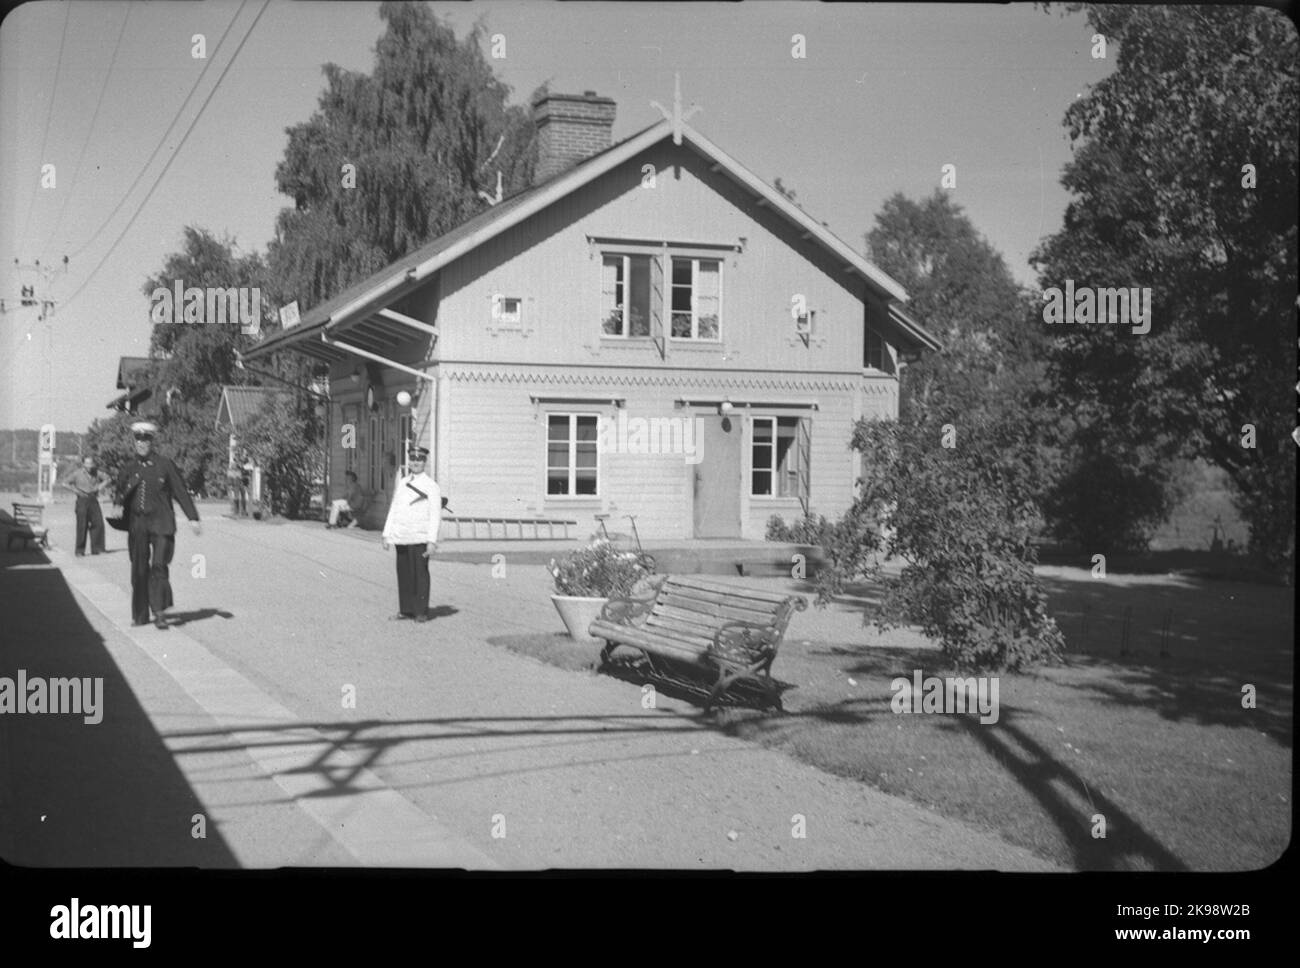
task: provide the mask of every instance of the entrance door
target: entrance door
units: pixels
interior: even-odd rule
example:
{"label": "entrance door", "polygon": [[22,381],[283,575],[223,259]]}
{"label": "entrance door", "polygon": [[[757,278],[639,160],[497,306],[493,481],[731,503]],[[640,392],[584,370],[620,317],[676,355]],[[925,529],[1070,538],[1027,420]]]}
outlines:
{"label": "entrance door", "polygon": [[736,538],[741,536],[740,504],[743,466],[741,420],[729,416],[696,416],[700,435],[696,443],[701,460],[694,466],[694,535],[700,538]]}

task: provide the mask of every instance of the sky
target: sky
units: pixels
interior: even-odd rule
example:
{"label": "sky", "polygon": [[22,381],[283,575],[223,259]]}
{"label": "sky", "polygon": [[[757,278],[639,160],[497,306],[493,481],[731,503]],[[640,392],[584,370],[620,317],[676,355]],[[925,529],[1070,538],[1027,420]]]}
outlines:
{"label": "sky", "polygon": [[[287,144],[286,128],[311,118],[323,87],[323,64],[369,73],[381,27],[377,3],[270,0],[38,1],[12,9],[0,25],[0,299],[0,429],[54,426],[76,432],[108,413],[121,355],[147,355],[151,322],[143,284],[180,245],[186,224],[234,238],[240,250],[265,252],[278,211],[292,202],[275,191],[274,172]],[[1034,283],[1027,257],[1042,238],[1059,230],[1068,198],[1058,179],[1072,153],[1062,121],[1068,105],[1113,70],[1114,53],[1096,60],[1084,16],[1042,12],[1029,4],[816,4],[750,0],[740,4],[498,2],[429,5],[462,36],[477,19],[505,40],[505,57],[490,61],[520,103],[543,81],[558,93],[596,92],[616,99],[615,141],[659,119],[650,101],[671,105],[675,73],[680,75],[684,102],[702,107],[690,124],[766,182],[779,176],[806,210],[859,252],[884,200],[897,191],[918,200],[938,189],[944,165],[956,165],[954,198],[1023,284]],[[16,305],[23,285],[33,285],[56,305],[49,316]],[[203,34],[207,58],[193,57],[195,34]],[[792,57],[794,34],[803,35],[805,57]]]}

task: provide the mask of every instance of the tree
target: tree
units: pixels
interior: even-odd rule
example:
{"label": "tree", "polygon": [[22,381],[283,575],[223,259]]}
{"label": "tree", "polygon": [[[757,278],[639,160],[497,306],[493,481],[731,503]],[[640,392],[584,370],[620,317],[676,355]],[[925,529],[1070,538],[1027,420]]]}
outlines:
{"label": "tree", "polygon": [[294,518],[305,516],[310,507],[310,499],[318,481],[323,479],[326,457],[325,448],[314,421],[315,402],[305,392],[286,395],[269,395],[239,434],[239,447],[263,469],[263,492],[271,513]]}
{"label": "tree", "polygon": [[1073,5],[1106,40],[1117,69],[1068,108],[1064,118],[1075,150],[1061,180],[1072,195],[1062,230],[1044,242],[1033,257],[1043,288],[1065,285],[1151,289],[1151,331],[1142,337],[1115,325],[1056,328],[1051,361],[1055,392],[1075,411],[1085,431],[1083,460],[1110,460],[1123,468],[1159,468],[1179,458],[1202,458],[1224,469],[1233,483],[1254,551],[1294,574],[1296,458],[1290,393],[1296,362],[1294,335],[1297,280],[1297,144],[1300,121],[1300,39],[1282,14],[1262,7]]}
{"label": "tree", "polygon": [[[222,324],[214,320],[192,323],[183,322],[182,306],[173,306],[173,321],[154,323],[150,351],[152,362],[147,378],[158,412],[160,430],[157,446],[175,461],[189,489],[201,493],[224,486],[227,455],[225,440],[214,431],[222,385],[252,383],[236,366],[234,351],[252,346],[254,337],[242,333],[237,319]],[[168,255],[160,272],[148,278],[141,289],[155,307],[152,295],[159,288],[173,294],[177,282],[184,288],[265,290],[267,268],[258,254],[238,255],[233,239],[218,239],[202,228],[186,226],[182,251]],[[271,320],[270,304],[259,296],[260,326]]]}
{"label": "tree", "polygon": [[288,129],[289,143],[275,176],[278,189],[294,200],[294,207],[281,210],[268,256],[281,298],[312,307],[485,209],[479,190],[495,194],[497,171],[502,175],[503,196],[531,185],[536,159],[535,133],[528,108],[506,104],[510,88],[496,78],[482,51],[483,27],[477,24],[462,41],[423,4],[387,2],[378,9],[387,29],[376,45],[375,69],[368,76],[325,64],[326,89],[311,120]]}
{"label": "tree", "polygon": [[[938,638],[946,654],[959,666],[1019,668],[1061,655],[1063,639],[1046,609],[1046,597],[1034,576],[1035,542],[1042,524],[1039,500],[1053,474],[1052,413],[1038,400],[1043,373],[1024,345],[1036,338],[1029,324],[1029,307],[999,255],[944,193],[938,193],[919,204],[897,194],[887,201],[867,239],[873,260],[910,290],[911,308],[944,337],[945,348],[905,368],[899,420],[862,420],[855,426],[851,446],[862,454],[864,472],[854,504],[832,531],[826,547],[830,565],[819,579],[819,599],[824,601],[856,577],[876,578],[886,590],[875,619],[882,628],[909,621]],[[879,553],[906,562],[897,578],[882,574]]]}

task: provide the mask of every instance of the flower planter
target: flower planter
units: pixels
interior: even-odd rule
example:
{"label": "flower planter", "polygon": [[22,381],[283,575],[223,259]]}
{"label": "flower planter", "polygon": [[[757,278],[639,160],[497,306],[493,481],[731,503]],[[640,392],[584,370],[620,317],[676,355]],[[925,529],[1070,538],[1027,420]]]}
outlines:
{"label": "flower planter", "polygon": [[603,597],[583,597],[552,595],[551,598],[570,636],[575,642],[583,644],[599,644],[600,640],[588,636],[588,629],[592,622],[597,618],[608,599]]}

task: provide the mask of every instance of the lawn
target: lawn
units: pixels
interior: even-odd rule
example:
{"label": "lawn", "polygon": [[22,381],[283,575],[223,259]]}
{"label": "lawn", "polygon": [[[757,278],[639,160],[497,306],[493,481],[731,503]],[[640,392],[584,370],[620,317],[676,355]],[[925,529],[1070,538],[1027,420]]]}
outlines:
{"label": "lawn", "polygon": [[[860,622],[872,600],[870,588],[795,617],[773,672],[796,687],[785,694],[785,715],[730,708],[718,712],[718,728],[983,827],[1071,869],[1238,870],[1266,867],[1290,842],[1291,795],[1293,588],[1169,575],[1110,575],[1102,581],[1083,568],[1044,566],[1039,571],[1070,649],[1065,664],[1000,678],[998,722],[981,726],[977,714],[895,714],[889,683],[898,676],[952,674],[935,645],[912,629],[880,634]],[[570,669],[590,669],[593,651],[551,634],[498,640],[500,644]],[[765,586],[811,592],[802,582],[749,578]],[[1245,686],[1254,687],[1255,708],[1242,708]],[[1105,837],[1093,837],[1098,813],[1105,818]]]}

